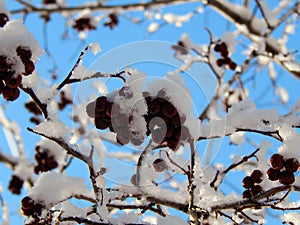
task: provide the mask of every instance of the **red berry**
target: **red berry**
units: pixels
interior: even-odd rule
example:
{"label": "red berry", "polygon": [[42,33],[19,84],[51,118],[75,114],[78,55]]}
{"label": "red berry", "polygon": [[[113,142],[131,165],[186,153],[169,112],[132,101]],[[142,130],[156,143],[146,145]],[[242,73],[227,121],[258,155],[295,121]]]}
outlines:
{"label": "red berry", "polygon": [[7,77],[4,79],[6,86],[13,89],[16,88],[21,84],[22,80],[22,76],[20,75],[19,74],[16,78],[12,77]]}
{"label": "red berry", "polygon": [[284,185],[289,185],[294,183],[295,181],[295,177],[293,173],[291,172],[285,171],[281,171],[279,175],[279,182]]}
{"label": "red berry", "polygon": [[263,179],[263,173],[259,170],[255,170],[251,173],[251,177],[255,184],[256,183],[261,183]]}
{"label": "red berry", "polygon": [[165,160],[161,158],[158,158],[154,160],[152,164],[155,171],[158,172],[163,172],[166,168],[166,164]]}
{"label": "red berry", "polygon": [[237,64],[235,62],[231,61],[229,65],[229,67],[231,70],[235,70],[237,66]]}
{"label": "red berry", "polygon": [[17,88],[11,89],[13,88],[5,87],[2,92],[3,98],[8,101],[13,101],[17,99],[18,98],[20,94],[20,90]]}
{"label": "red berry", "polygon": [[221,50],[221,55],[225,58],[227,58],[229,53],[227,49],[223,49],[225,50]]}
{"label": "red berry", "polygon": [[30,60],[29,60],[25,62],[25,73],[22,74],[26,76],[27,75],[28,75],[32,74],[35,69],[35,67],[34,62],[33,62]]}
{"label": "red berry", "polygon": [[104,129],[108,128],[109,124],[110,123],[100,118],[95,118],[95,125],[97,129],[99,129],[104,130]]}
{"label": "red berry", "polygon": [[0,27],[4,27],[8,21],[9,20],[8,16],[4,13],[0,13]]}
{"label": "red berry", "polygon": [[166,101],[162,106],[162,111],[163,115],[169,118],[170,118],[174,117],[177,113],[177,110],[176,109],[170,102]]}
{"label": "red berry", "polygon": [[105,111],[106,107],[107,107],[108,101],[106,96],[100,96],[102,97],[98,97],[96,100],[96,103],[95,108],[96,112],[101,112]]}
{"label": "red berry", "polygon": [[246,176],[242,181],[242,186],[247,189],[249,189],[254,186],[254,182],[250,176]]}
{"label": "red berry", "polygon": [[16,50],[17,54],[21,59],[23,63],[24,63],[30,60],[31,56],[32,58],[32,53],[30,49],[29,48],[29,47],[22,46],[18,46]]}
{"label": "red berry", "polygon": [[284,157],[280,154],[273,154],[270,159],[270,163],[272,168],[277,170],[281,170],[284,166],[284,161],[285,163]]}
{"label": "red berry", "polygon": [[214,49],[216,52],[220,52],[221,50],[221,45],[220,44],[216,44],[214,47]]}
{"label": "red berry", "polygon": [[280,171],[278,170],[272,169],[274,168],[269,168],[266,173],[267,173],[268,179],[272,181],[275,181],[279,179],[279,175]]}
{"label": "red berry", "polygon": [[252,196],[251,191],[247,189],[243,192],[243,194],[242,195],[244,199],[247,198],[251,198]]}
{"label": "red berry", "polygon": [[294,173],[295,171],[296,173],[299,167],[299,162],[298,160],[294,158],[289,158],[291,159],[287,159],[284,164],[284,166],[286,170],[287,171],[292,172]]}
{"label": "red berry", "polygon": [[224,59],[217,59],[216,64],[220,67],[222,67],[225,63]]}
{"label": "red berry", "polygon": [[252,187],[251,190],[252,195],[254,196],[261,193],[263,190],[261,186],[260,185],[256,185]]}

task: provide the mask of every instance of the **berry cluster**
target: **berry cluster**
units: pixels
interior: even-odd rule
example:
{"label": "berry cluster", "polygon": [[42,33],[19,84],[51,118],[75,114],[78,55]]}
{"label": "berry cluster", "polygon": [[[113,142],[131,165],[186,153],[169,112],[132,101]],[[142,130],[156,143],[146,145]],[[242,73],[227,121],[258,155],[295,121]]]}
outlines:
{"label": "berry cluster", "polygon": [[156,96],[151,96],[146,92],[143,93],[148,109],[148,114],[144,116],[147,123],[147,135],[152,134],[152,138],[155,143],[161,144],[165,142],[169,148],[174,150],[179,145],[180,141],[185,141],[191,136],[187,127],[182,124],[185,122],[185,117],[181,117],[178,112],[176,108],[169,100],[164,89],[163,89],[158,92]]}
{"label": "berry cluster", "polygon": [[161,158],[158,158],[154,160],[152,164],[153,167],[156,172],[163,172],[167,167],[166,161],[165,160]]}
{"label": "berry cluster", "polygon": [[56,4],[56,0],[43,0],[43,4]]}
{"label": "berry cluster", "polygon": [[43,206],[41,203],[37,202],[34,201],[31,197],[27,196],[21,200],[21,208],[24,215],[29,216],[33,216],[31,217],[36,218],[41,215],[41,213]]}
{"label": "berry cluster", "polygon": [[66,95],[64,91],[61,91],[60,94],[60,102],[58,102],[58,106],[59,110],[63,110],[66,106],[73,103],[72,99],[69,99]]}
{"label": "berry cluster", "polygon": [[16,175],[13,175],[9,183],[8,189],[14,194],[18,194],[18,196],[21,192],[21,191],[24,181]]}
{"label": "berry cluster", "polygon": [[279,180],[280,183],[284,185],[290,185],[294,183],[295,181],[295,177],[294,173],[298,171],[300,165],[298,160],[294,158],[285,159],[281,154],[273,154],[270,159],[270,163],[271,167],[267,170],[267,175],[270,181],[275,181]]}
{"label": "berry cluster", "polygon": [[246,176],[242,181],[242,186],[246,189],[243,193],[243,198],[250,198],[262,192],[263,190],[261,186],[259,185],[257,185],[263,181],[263,173],[259,170],[254,170],[251,174],[250,176]]}
{"label": "berry cluster", "polygon": [[16,50],[16,52],[19,57],[24,65],[25,70],[21,75],[16,73],[14,69],[14,65],[16,61],[16,59],[11,59],[4,55],[0,55],[0,94],[2,93],[4,99],[8,101],[12,101],[16,100],[19,96],[21,91],[17,88],[21,85],[22,79],[22,75],[26,76],[31,74],[34,71],[35,67],[34,63],[30,60],[30,59],[32,55],[31,50],[27,47],[22,46],[18,46]]}
{"label": "berry cluster", "polygon": [[224,65],[228,65],[229,69],[234,70],[235,70],[237,65],[236,64],[229,56],[229,52],[227,48],[227,46],[225,42],[220,42],[222,43],[218,43],[214,46],[214,50],[217,52],[219,52],[222,57],[222,58],[217,59],[217,61],[216,62],[219,67],[222,67]]}
{"label": "berry cluster", "polygon": [[0,27],[4,27],[9,20],[9,17],[4,13],[0,13]]}
{"label": "berry cluster", "polygon": [[[164,90],[160,90],[156,96],[151,96],[147,91],[142,93],[148,108],[148,114],[144,116],[147,126],[147,131],[146,135],[149,136],[151,133],[153,141],[159,144],[165,143],[169,148],[174,150],[179,145],[180,141],[186,141],[190,136],[188,128],[183,125],[185,118],[180,116],[176,108],[168,99]],[[87,114],[94,119],[95,125],[97,129],[104,130],[108,128],[117,134],[117,142],[122,145],[128,144],[130,142],[134,145],[138,146],[142,144],[145,137],[141,137],[128,126],[132,120],[132,114],[128,115],[122,112],[119,104],[114,102],[103,96],[97,98],[94,102],[89,103],[86,108]],[[126,99],[130,99],[133,95],[129,88],[124,87],[118,92],[118,96],[122,96]]]}
{"label": "berry cluster", "polygon": [[45,172],[49,171],[58,167],[58,164],[54,156],[52,155],[50,150],[46,148],[42,148],[41,146],[36,146],[35,149],[36,153],[35,155],[35,159],[38,164],[34,167],[34,171],[37,175],[38,174],[41,172]]}
{"label": "berry cluster", "polygon": [[91,23],[91,19],[89,18],[81,17],[83,18],[79,18],[74,21],[73,28],[74,28],[78,31],[90,30],[94,30],[97,28]]}
{"label": "berry cluster", "polygon": [[109,20],[108,22],[104,23],[104,26],[107,26],[111,29],[115,28],[118,24],[119,22],[118,16],[114,13],[110,13],[108,16]]}
{"label": "berry cluster", "polygon": [[30,118],[30,120],[31,122],[36,124],[38,125],[41,121],[41,119],[39,117],[42,113],[40,109],[34,101],[30,101],[26,103],[25,104],[25,108],[30,112],[34,114],[34,116]]}

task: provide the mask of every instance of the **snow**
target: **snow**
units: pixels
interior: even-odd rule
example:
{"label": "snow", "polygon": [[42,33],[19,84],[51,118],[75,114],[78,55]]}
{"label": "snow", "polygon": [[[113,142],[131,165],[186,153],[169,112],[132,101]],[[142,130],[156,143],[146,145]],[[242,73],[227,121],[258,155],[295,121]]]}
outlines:
{"label": "snow", "polygon": [[286,222],[287,223],[292,222],[290,223],[296,224],[300,224],[300,214],[296,212],[287,212],[289,213],[285,213],[282,217],[282,220]]}
{"label": "snow", "polygon": [[270,9],[266,2],[267,1],[260,1],[260,4],[262,8],[264,15],[266,19],[267,20],[271,27],[275,27],[277,24],[278,22],[278,18],[277,20],[276,16]]}
{"label": "snow", "polygon": [[96,71],[92,71],[87,69],[84,65],[83,65],[82,60],[72,72],[72,78],[83,79],[84,79],[93,75],[97,72]]}
{"label": "snow", "polygon": [[72,197],[75,195],[80,195],[84,194],[87,195],[91,192],[85,187],[83,178],[79,178],[71,177],[67,175],[53,172],[44,172],[46,173],[41,173],[33,188],[29,191],[29,195],[32,199],[43,203],[46,207],[50,207],[55,204],[62,201]]}
{"label": "snow", "polygon": [[234,52],[235,48],[235,43],[234,36],[232,32],[226,31],[222,36],[220,39],[221,39],[221,42],[225,42],[227,46],[227,48],[230,54],[232,54]]}
{"label": "snow", "polygon": [[66,155],[66,151],[59,145],[57,143],[46,138],[42,138],[37,144],[37,146],[39,146],[44,149],[48,149],[49,151],[49,155],[53,155],[58,163],[58,164],[62,164],[64,161]]}
{"label": "snow", "polygon": [[88,45],[90,46],[89,47],[92,53],[95,55],[99,54],[102,50],[99,44],[100,43],[92,43]]}
{"label": "snow", "polygon": [[53,118],[48,118],[48,119],[44,121],[37,126],[35,127],[35,131],[39,133],[45,134],[51,137],[59,138],[68,139],[68,134],[70,134],[70,129],[62,122],[57,119]]}
{"label": "snow", "polygon": [[188,223],[181,218],[177,216],[169,215],[165,216],[167,217],[158,217],[158,220],[157,221],[159,225],[168,225],[172,224],[181,225],[188,225]]}
{"label": "snow", "polygon": [[158,30],[160,26],[159,23],[155,22],[154,22],[150,23],[150,24],[147,29],[149,33],[152,33]]}

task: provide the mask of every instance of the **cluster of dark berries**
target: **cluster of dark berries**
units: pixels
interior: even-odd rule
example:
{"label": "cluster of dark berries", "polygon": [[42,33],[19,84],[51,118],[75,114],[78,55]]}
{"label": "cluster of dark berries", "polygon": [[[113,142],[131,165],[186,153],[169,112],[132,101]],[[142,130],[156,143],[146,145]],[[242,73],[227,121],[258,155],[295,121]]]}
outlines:
{"label": "cluster of dark berries", "polygon": [[[129,125],[131,121],[131,116],[121,112],[119,104],[109,100],[106,96],[102,96],[95,99],[97,100],[88,104],[86,109],[87,113],[90,117],[94,118],[95,125],[97,129],[104,130],[109,128],[111,132],[115,132],[116,134],[117,142],[122,145],[126,145],[130,142],[137,146],[143,143],[144,139],[137,139],[133,132],[129,130]],[[119,95],[124,95],[122,88],[119,92]],[[131,96],[127,96],[128,98]]]}
{"label": "cluster of dark berries", "polygon": [[77,30],[78,31],[90,30],[94,30],[97,28],[91,23],[91,19],[87,17],[83,17],[79,18],[74,21],[73,28]]}
{"label": "cluster of dark berries", "polygon": [[43,0],[43,4],[56,4],[56,0]]}
{"label": "cluster of dark berries", "polygon": [[[159,144],[165,143],[169,148],[175,150],[181,141],[186,141],[190,136],[188,128],[182,124],[185,122],[185,117],[180,116],[176,108],[168,99],[164,90],[160,90],[156,96],[151,96],[147,91],[142,93],[148,108],[148,114],[144,116],[147,126],[147,131],[146,135],[149,136],[151,133],[153,141]],[[128,115],[122,112],[118,103],[116,103],[104,96],[102,96],[97,98],[94,102],[89,103],[86,108],[87,114],[94,119],[96,128],[103,130],[108,128],[117,134],[117,142],[122,145],[128,144],[130,142],[134,145],[138,146],[143,143],[145,137],[141,137],[131,129],[130,130],[129,125],[132,120],[132,114]],[[118,92],[118,96],[122,96],[126,99],[130,99],[133,95],[129,88],[124,87]]]}
{"label": "cluster of dark berries", "polygon": [[64,91],[61,91],[60,94],[60,102],[58,102],[58,106],[59,110],[63,110],[66,106],[73,103],[72,99],[69,99],[66,95]]}
{"label": "cluster of dark berries", "polygon": [[143,93],[148,109],[148,114],[144,116],[147,123],[147,135],[152,134],[152,140],[159,144],[165,143],[169,148],[174,150],[178,146],[181,141],[185,141],[191,136],[187,127],[182,124],[185,122],[185,117],[180,116],[175,106],[169,101],[165,90],[163,89],[158,92],[156,96],[150,96],[148,92]]}
{"label": "cluster of dark berries", "polygon": [[229,54],[226,43],[224,42],[220,42],[222,43],[218,43],[214,46],[214,50],[217,52],[219,52],[222,57],[222,58],[217,59],[217,61],[216,62],[219,67],[222,67],[224,65],[228,65],[229,69],[234,70],[235,70],[237,65],[236,64],[229,56]]}
{"label": "cluster of dark berries", "polygon": [[156,172],[163,172],[167,167],[166,161],[165,160],[161,158],[158,158],[154,160],[152,164],[153,167]]}
{"label": "cluster of dark berries", "polygon": [[41,212],[44,206],[40,203],[39,202],[35,202],[31,197],[27,196],[21,200],[21,208],[24,215],[29,216],[33,216],[31,217],[35,218],[41,215]]}
{"label": "cluster of dark berries", "polygon": [[26,76],[31,74],[34,71],[35,67],[34,63],[30,60],[32,54],[29,48],[27,47],[22,46],[18,46],[16,50],[17,55],[19,56],[23,64],[24,64],[25,70],[22,74],[16,74],[16,73],[13,68],[15,60],[11,59],[4,55],[0,55],[0,94],[2,93],[4,99],[8,101],[12,101],[16,100],[19,96],[20,95],[20,91],[18,87],[21,85],[22,79],[22,75]]}
{"label": "cluster of dark berries", "polygon": [[5,13],[1,12],[0,15],[0,27],[4,27],[9,20],[9,18]]}
{"label": "cluster of dark berries", "polygon": [[263,190],[261,186],[259,185],[257,185],[263,181],[263,173],[259,170],[254,170],[251,174],[250,176],[246,176],[242,181],[242,186],[246,189],[243,193],[243,198],[250,198],[262,192]]}
{"label": "cluster of dark berries", "polygon": [[42,148],[41,146],[36,146],[35,149],[36,153],[35,155],[35,159],[38,164],[34,167],[34,171],[37,175],[38,174],[41,172],[45,172],[49,171],[58,167],[58,164],[55,158],[55,156],[51,155],[51,151],[50,150],[46,148]]}
{"label": "cluster of dark berries", "polygon": [[117,14],[113,13],[110,13],[108,16],[109,21],[105,23],[104,22],[104,26],[108,26],[111,30],[112,29],[114,28],[118,25],[119,21]]}
{"label": "cluster of dark berries", "polygon": [[24,181],[16,175],[13,175],[9,183],[8,189],[14,194],[18,194],[18,196],[21,192],[21,191]]}
{"label": "cluster of dark berries", "polygon": [[298,171],[300,165],[298,160],[296,158],[292,158],[286,159],[280,154],[273,154],[270,159],[270,163],[271,167],[267,170],[267,175],[270,181],[275,181],[279,180],[280,183],[284,185],[290,185],[294,183],[295,181],[295,177],[294,173]]}
{"label": "cluster of dark berries", "polygon": [[39,117],[42,113],[40,109],[37,104],[33,101],[28,101],[30,102],[25,103],[25,108],[30,112],[34,114],[34,116],[30,118],[30,121],[33,123],[37,124],[37,125],[42,122],[41,121],[40,117]]}
{"label": "cluster of dark berries", "polygon": [[180,54],[183,55],[187,55],[189,51],[188,50],[184,43],[182,41],[178,41],[177,45],[173,45],[172,48],[174,50]]}

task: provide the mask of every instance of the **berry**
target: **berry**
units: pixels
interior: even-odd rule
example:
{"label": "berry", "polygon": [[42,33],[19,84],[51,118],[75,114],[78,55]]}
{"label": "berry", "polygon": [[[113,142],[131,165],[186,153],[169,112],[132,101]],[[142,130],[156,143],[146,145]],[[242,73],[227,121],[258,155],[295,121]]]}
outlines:
{"label": "berry", "polygon": [[109,26],[110,28],[111,29],[112,29],[118,25],[119,21],[117,15],[114,13],[110,13],[108,19],[109,17],[109,21],[105,23],[104,22],[104,26]]}
{"label": "berry", "polygon": [[56,0],[43,0],[43,4],[56,4]]}
{"label": "berry", "polygon": [[261,186],[260,185],[256,185],[252,187],[251,190],[252,195],[255,196],[258,194],[260,194],[263,190]]}
{"label": "berry", "polygon": [[95,118],[95,125],[97,129],[103,130],[107,128],[108,128],[108,127],[110,123],[106,121],[101,118]]}
{"label": "berry", "polygon": [[16,50],[17,54],[21,59],[24,64],[25,62],[29,61],[32,56],[32,53],[30,49],[28,48],[30,47],[18,46]]}
{"label": "berry", "polygon": [[252,196],[251,191],[247,189],[242,193],[242,197],[245,199],[246,198],[251,198]]}
{"label": "berry", "polygon": [[299,161],[297,159],[293,158],[290,158],[286,160],[284,164],[284,166],[286,170],[286,171],[291,172],[297,172],[297,171],[299,167]]}
{"label": "berry", "polygon": [[30,60],[29,60],[25,62],[25,73],[22,74],[26,76],[27,75],[28,75],[32,74],[35,69],[35,67],[34,63]]}
{"label": "berry", "polygon": [[156,172],[163,172],[166,168],[166,164],[165,160],[161,158],[158,158],[154,160],[152,164],[153,167]]}
{"label": "berry", "polygon": [[284,185],[289,185],[294,183],[295,181],[295,177],[293,173],[292,172],[284,171],[286,170],[282,171],[281,171],[279,175],[279,182]]}
{"label": "berry", "polygon": [[125,128],[123,131],[119,131],[118,129],[117,133],[117,137],[116,135],[117,142],[121,145],[125,145],[129,143],[130,139],[129,128]]}
{"label": "berry", "polygon": [[18,87],[18,85],[19,87],[22,81],[22,77],[23,76],[19,75],[15,78],[10,76],[11,77],[6,77],[4,80],[7,87],[14,89]]}
{"label": "berry", "polygon": [[231,70],[235,70],[237,66],[238,65],[234,62],[232,60],[229,64],[229,69]]}
{"label": "berry", "polygon": [[162,114],[167,117],[170,118],[174,117],[177,113],[177,111],[175,107],[169,102],[168,101],[162,105]]}
{"label": "berry", "polygon": [[74,21],[73,28],[77,29],[78,31],[89,30],[93,30],[97,28],[91,24],[90,18],[79,18]]}
{"label": "berry", "polygon": [[140,146],[144,141],[144,139],[140,139],[135,137],[131,137],[130,141],[133,145],[138,146]]}
{"label": "berry", "polygon": [[42,114],[41,111],[37,105],[34,101],[30,101],[30,102],[25,103],[25,108],[30,112],[36,114],[34,115],[38,115]]}
{"label": "berry", "polygon": [[148,108],[149,112],[149,113],[154,115],[159,113],[161,110],[161,104],[157,98],[155,99],[153,99],[150,104]]}
{"label": "berry", "polygon": [[269,168],[266,173],[267,173],[268,179],[272,181],[275,181],[279,179],[279,175],[280,171],[278,170],[272,169],[274,168]]}
{"label": "berry", "polygon": [[263,179],[263,173],[259,170],[255,170],[251,173],[251,177],[255,184],[256,183],[261,183]]}
{"label": "berry", "polygon": [[225,64],[225,60],[223,59],[217,59],[216,64],[220,67],[221,67]]}
{"label": "berry", "polygon": [[131,178],[131,180],[130,180],[133,185],[136,186],[137,184],[137,176],[135,173]]}
{"label": "berry", "polygon": [[277,170],[281,170],[284,166],[284,157],[280,154],[273,154],[270,159],[270,163],[272,168]]}
{"label": "berry", "polygon": [[95,111],[96,107],[95,109],[96,105],[96,102],[90,102],[86,107],[86,112],[89,117],[95,118]]}
{"label": "berry", "polygon": [[8,189],[14,194],[20,194],[21,192],[21,191],[24,181],[17,176],[15,175],[13,175],[9,183],[9,185]]}
{"label": "berry", "polygon": [[3,98],[8,101],[12,101],[16,100],[19,96],[20,94],[20,90],[17,88],[13,88],[13,89],[6,86],[6,88],[5,86],[2,92]]}
{"label": "berry", "polygon": [[4,27],[9,20],[8,16],[4,13],[0,13],[0,27]]}
{"label": "berry", "polygon": [[254,182],[250,176],[246,176],[242,181],[242,186],[247,189],[249,189],[253,187],[254,186]]}
{"label": "berry", "polygon": [[214,47],[214,49],[216,52],[220,52],[221,50],[221,45],[220,44],[216,44]]}
{"label": "berry", "polygon": [[221,49],[221,55],[225,58],[227,58],[229,53],[227,49],[223,49],[222,51]]}

